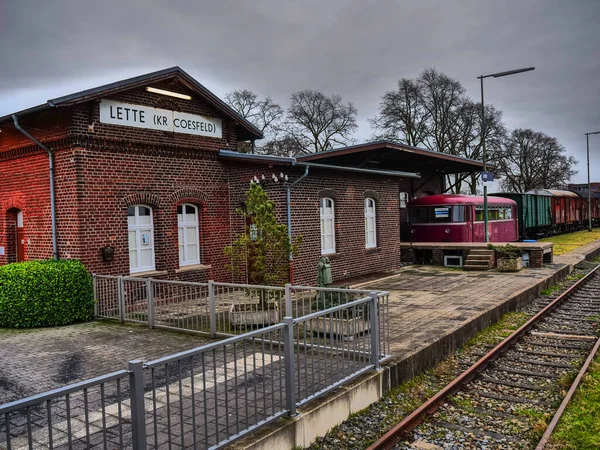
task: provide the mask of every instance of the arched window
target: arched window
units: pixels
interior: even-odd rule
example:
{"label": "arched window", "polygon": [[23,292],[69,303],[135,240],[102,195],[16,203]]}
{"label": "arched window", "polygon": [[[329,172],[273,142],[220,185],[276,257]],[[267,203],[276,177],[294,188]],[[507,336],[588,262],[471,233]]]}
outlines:
{"label": "arched window", "polygon": [[375,200],[371,198],[365,198],[364,204],[365,226],[365,238],[366,248],[374,248],[377,246],[376,237],[376,211]]}
{"label": "arched window", "polygon": [[335,253],[335,225],[334,202],[331,198],[322,198],[320,202],[320,214],[321,236],[321,250],[323,255]]}
{"label": "arched window", "polygon": [[153,221],[152,210],[149,206],[143,205],[135,205],[128,207],[128,233],[129,247],[130,273],[142,272],[146,271],[155,270],[155,260],[153,236]]}
{"label": "arched window", "polygon": [[198,207],[191,204],[183,204],[177,207],[178,228],[179,262],[180,266],[192,265],[200,263],[199,241],[199,232]]}

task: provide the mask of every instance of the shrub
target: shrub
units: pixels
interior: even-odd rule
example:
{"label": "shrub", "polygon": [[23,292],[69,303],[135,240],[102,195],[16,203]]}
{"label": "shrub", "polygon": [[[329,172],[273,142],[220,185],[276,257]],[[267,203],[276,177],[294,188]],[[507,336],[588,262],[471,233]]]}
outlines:
{"label": "shrub", "polygon": [[500,246],[494,246],[494,249],[498,252],[502,254],[507,258],[511,259],[516,258],[520,258],[521,256],[521,252],[520,248],[510,244],[506,244],[508,245]]}
{"label": "shrub", "polygon": [[29,261],[5,265],[0,267],[0,327],[25,328],[66,325],[74,322],[89,320],[93,317],[94,302],[93,295],[92,279],[82,263],[72,260]]}

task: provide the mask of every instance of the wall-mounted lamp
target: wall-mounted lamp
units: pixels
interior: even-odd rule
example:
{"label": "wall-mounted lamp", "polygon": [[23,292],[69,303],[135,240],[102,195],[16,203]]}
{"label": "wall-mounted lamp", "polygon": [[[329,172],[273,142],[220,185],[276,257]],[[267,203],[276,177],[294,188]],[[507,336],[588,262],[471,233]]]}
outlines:
{"label": "wall-mounted lamp", "polygon": [[114,257],[114,248],[110,246],[100,248],[101,252],[102,258],[104,262],[109,262],[113,261]]}
{"label": "wall-mounted lamp", "polygon": [[192,98],[190,95],[184,94],[179,93],[152,87],[146,87],[146,91],[154,93],[169,96],[186,100],[191,100]]}

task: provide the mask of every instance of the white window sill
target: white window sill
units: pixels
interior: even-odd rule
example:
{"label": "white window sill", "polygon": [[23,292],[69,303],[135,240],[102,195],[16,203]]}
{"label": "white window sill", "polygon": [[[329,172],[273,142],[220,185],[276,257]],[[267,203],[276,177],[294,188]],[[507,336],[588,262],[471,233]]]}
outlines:
{"label": "white window sill", "polygon": [[152,270],[150,271],[138,272],[130,273],[129,277],[137,277],[144,278],[149,277],[164,276],[168,274],[168,271],[162,270],[160,271],[156,270]]}
{"label": "white window sill", "polygon": [[176,270],[175,269],[175,273],[179,273],[191,271],[204,270],[208,270],[212,268],[212,266],[210,265],[200,264],[197,264],[193,265],[183,266]]}

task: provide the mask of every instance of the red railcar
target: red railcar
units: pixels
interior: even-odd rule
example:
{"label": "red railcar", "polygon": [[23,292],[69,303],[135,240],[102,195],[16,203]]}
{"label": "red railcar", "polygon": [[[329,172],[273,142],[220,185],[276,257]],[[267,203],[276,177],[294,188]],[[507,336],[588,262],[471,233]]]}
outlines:
{"label": "red railcar", "polygon": [[526,193],[531,194],[548,193],[552,196],[551,201],[551,212],[553,229],[557,232],[561,232],[573,230],[580,228],[583,222],[582,211],[584,204],[582,197],[573,192],[565,190],[546,189],[544,190],[533,190]]}
{"label": "red railcar", "polygon": [[[409,219],[411,226],[411,236],[413,242],[484,242],[483,197],[451,194],[429,196],[413,200],[408,203]],[[512,242],[518,239],[517,203],[511,199],[499,197],[488,197],[488,211],[490,242]]]}
{"label": "red railcar", "polygon": [[[581,213],[582,227],[587,227],[589,223],[589,212],[591,209],[592,224],[597,227],[600,223],[600,192],[594,191],[590,192],[584,189],[574,192],[581,197]],[[591,208],[588,207],[588,197],[592,198],[591,199]]]}

